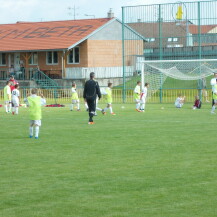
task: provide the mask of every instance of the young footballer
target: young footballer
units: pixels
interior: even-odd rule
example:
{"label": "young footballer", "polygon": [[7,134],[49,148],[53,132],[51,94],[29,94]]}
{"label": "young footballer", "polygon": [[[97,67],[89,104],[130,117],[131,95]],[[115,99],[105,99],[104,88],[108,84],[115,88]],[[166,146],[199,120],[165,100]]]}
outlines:
{"label": "young footballer", "polygon": [[141,82],[139,81],[137,81],[137,84],[134,90],[134,94],[133,97],[136,104],[136,111],[141,112],[140,109],[140,101],[141,87]]}
{"label": "young footballer", "polygon": [[194,109],[200,109],[201,107],[202,102],[201,101],[199,97],[200,96],[195,96],[195,100],[194,104],[192,108],[192,109],[196,110]]}
{"label": "young footballer", "polygon": [[112,105],[112,83],[108,83],[108,87],[107,87],[105,92],[107,104],[107,107],[101,111],[103,112],[101,113],[105,114],[106,110],[110,109],[111,116],[112,115],[117,115],[113,112]]}
{"label": "young footballer", "polygon": [[142,89],[142,91],[140,99],[140,109],[143,113],[145,109],[146,98],[147,96],[147,92],[149,87],[149,83],[145,83],[145,85]]}
{"label": "young footballer", "polygon": [[185,96],[182,96],[182,94],[178,94],[178,97],[176,98],[175,105],[176,108],[181,108],[183,105],[185,101]]}
{"label": "young footballer", "polygon": [[13,116],[14,114],[18,115],[19,101],[20,101],[19,98],[20,98],[19,85],[17,84],[16,83],[12,92],[12,112]]}
{"label": "young footballer", "polygon": [[72,104],[70,106],[70,111],[73,111],[74,104],[77,104],[77,111],[80,111],[80,103],[76,89],[76,83],[73,83],[72,86],[72,90],[71,88],[72,94],[72,98],[71,96]]}
{"label": "young footballer", "polygon": [[217,104],[217,83],[215,86],[214,84],[212,88],[213,96],[213,105],[211,110],[211,114],[216,114],[215,111]]}
{"label": "young footballer", "polygon": [[26,102],[28,107],[29,107],[30,121],[29,133],[29,137],[32,138],[33,136],[34,126],[35,128],[35,139],[38,139],[39,135],[39,128],[41,125],[41,117],[42,119],[41,110],[41,106],[46,104],[46,101],[42,94],[39,97],[37,94],[37,88],[36,90],[35,88],[31,90],[31,93],[32,95],[28,97],[27,98]]}
{"label": "young footballer", "polygon": [[6,85],[4,88],[4,97],[5,107],[6,113],[12,112],[11,111],[11,88],[10,90],[11,83],[12,82],[8,81],[7,80]]}

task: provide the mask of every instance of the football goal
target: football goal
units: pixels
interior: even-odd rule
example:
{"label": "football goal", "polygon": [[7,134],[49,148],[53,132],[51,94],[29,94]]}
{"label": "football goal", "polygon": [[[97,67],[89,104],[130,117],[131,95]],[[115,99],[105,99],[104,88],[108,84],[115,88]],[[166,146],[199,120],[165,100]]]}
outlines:
{"label": "football goal", "polygon": [[188,80],[186,81],[195,80],[200,80],[205,78],[211,75],[216,71],[217,71],[217,59],[198,59],[196,60],[164,60],[144,61],[144,60],[139,62],[141,71],[141,79],[142,85],[143,87],[146,82],[150,83],[150,86],[152,90],[159,90],[163,85],[167,78],[171,78],[181,80]]}

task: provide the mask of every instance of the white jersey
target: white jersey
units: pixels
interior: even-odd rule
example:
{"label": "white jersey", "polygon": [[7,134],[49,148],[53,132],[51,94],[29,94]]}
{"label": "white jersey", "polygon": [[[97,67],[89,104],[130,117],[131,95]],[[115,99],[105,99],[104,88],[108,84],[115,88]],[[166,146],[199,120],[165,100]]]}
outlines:
{"label": "white jersey", "polygon": [[20,95],[20,93],[18,89],[14,89],[12,92],[12,100],[19,100],[19,98],[18,98]]}
{"label": "white jersey", "polygon": [[175,102],[175,106],[183,105],[183,98],[182,97],[178,97]]}
{"label": "white jersey", "polygon": [[217,78],[212,78],[210,82],[210,83],[212,87],[212,92],[214,92],[215,86],[217,84],[216,80]]}
{"label": "white jersey", "polygon": [[146,99],[147,96],[147,92],[148,88],[147,87],[143,87],[142,90],[141,94],[142,92],[141,99]]}

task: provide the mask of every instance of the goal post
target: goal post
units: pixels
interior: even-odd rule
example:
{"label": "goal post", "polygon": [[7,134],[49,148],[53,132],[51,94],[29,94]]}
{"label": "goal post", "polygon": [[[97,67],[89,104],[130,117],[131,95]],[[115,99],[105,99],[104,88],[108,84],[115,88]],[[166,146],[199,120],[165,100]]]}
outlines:
{"label": "goal post", "polygon": [[139,62],[141,70],[141,83],[143,87],[146,82],[150,83],[150,88],[152,93],[157,92],[155,91],[160,90],[160,98],[162,98],[162,89],[165,81],[167,80],[167,82],[177,80],[183,80],[183,89],[185,89],[184,83],[192,83],[194,80],[194,84],[197,83],[197,87],[189,87],[194,88],[200,91],[199,95],[201,95],[201,90],[204,88],[202,80],[214,74],[213,73],[217,71],[217,59],[192,59],[190,60],[151,60],[153,61],[142,60]]}

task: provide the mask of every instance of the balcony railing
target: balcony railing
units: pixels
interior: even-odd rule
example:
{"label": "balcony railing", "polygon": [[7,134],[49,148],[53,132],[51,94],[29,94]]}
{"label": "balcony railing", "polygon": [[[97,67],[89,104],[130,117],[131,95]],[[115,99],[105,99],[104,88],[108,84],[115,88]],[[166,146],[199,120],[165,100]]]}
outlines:
{"label": "balcony railing", "polygon": [[[34,68],[20,68],[20,70],[12,70],[8,68],[0,68],[0,80],[8,80],[11,74],[12,75],[14,76],[16,80],[33,80],[31,79],[35,76],[34,75],[38,70],[38,68],[36,67]],[[62,71],[58,70],[45,70],[41,69],[40,71],[41,71],[50,78],[53,79],[61,79],[62,77]]]}

